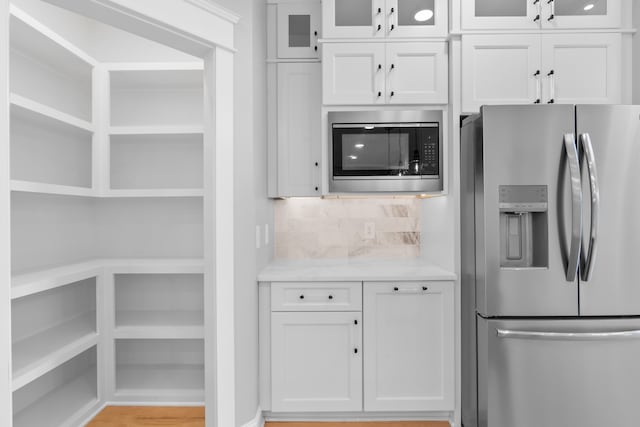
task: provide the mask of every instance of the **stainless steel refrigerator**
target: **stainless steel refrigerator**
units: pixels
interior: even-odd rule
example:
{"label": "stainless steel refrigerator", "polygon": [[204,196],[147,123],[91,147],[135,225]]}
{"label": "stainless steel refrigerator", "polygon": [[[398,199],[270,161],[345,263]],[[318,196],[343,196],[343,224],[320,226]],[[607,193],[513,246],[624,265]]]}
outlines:
{"label": "stainless steel refrigerator", "polygon": [[640,106],[568,105],[539,106],[488,106],[463,122],[461,146],[462,326],[462,414],[464,427],[640,427]]}

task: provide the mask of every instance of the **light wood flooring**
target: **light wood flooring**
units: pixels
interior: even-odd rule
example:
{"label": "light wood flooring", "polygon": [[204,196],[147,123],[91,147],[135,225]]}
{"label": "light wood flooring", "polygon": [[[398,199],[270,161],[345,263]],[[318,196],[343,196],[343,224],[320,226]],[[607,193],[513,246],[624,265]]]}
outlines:
{"label": "light wood flooring", "polygon": [[[123,406],[109,406],[99,413],[86,427],[204,427],[204,407],[145,407]],[[449,427],[448,422],[421,422],[396,421],[392,422],[267,422],[264,427]]]}

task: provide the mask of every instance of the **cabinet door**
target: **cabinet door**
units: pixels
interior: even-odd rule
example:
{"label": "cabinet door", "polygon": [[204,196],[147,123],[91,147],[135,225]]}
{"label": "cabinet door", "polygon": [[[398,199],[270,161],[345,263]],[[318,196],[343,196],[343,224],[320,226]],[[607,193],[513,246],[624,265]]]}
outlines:
{"label": "cabinet door", "polygon": [[361,313],[347,312],[279,312],[272,314],[271,336],[272,342],[272,412],[284,412],[362,411],[362,370]]}
{"label": "cabinet door", "polygon": [[321,80],[319,63],[279,63],[277,67],[277,102],[278,106],[277,157],[277,174],[278,196],[314,196],[320,194],[319,182],[320,180],[319,165],[321,154],[320,142],[321,100]]}
{"label": "cabinet door", "polygon": [[323,36],[327,38],[335,37],[352,38],[361,38],[384,37],[385,33],[385,9],[384,0],[324,0],[322,3]]}
{"label": "cabinet door", "polygon": [[531,0],[461,0],[461,5],[462,25],[463,29],[536,29],[540,27],[542,9],[541,2],[548,0],[540,0],[536,2]]}
{"label": "cabinet door", "polygon": [[326,43],[323,48],[323,103],[329,105],[350,104],[383,104],[385,100],[385,48],[383,43]]}
{"label": "cabinet door", "polygon": [[511,35],[507,37],[495,35],[471,35],[462,37],[462,110],[466,113],[478,112],[481,105],[524,104],[531,104],[542,98],[542,88],[540,40],[539,35]]}
{"label": "cabinet door", "polygon": [[422,411],[439,410],[446,411],[454,409],[454,319],[453,284],[445,282],[429,282],[425,283],[364,283],[364,347],[366,351],[364,359],[364,411]]}
{"label": "cabinet door", "polygon": [[549,1],[542,1],[542,12],[541,19],[542,27],[550,29],[583,28],[619,28],[621,25],[621,0],[555,0]]}
{"label": "cabinet door", "polygon": [[446,104],[448,100],[448,57],[447,42],[434,42],[432,43],[395,43],[387,44],[386,64],[387,68],[387,82],[386,86],[388,102],[394,104]]}
{"label": "cabinet door", "polygon": [[544,102],[566,103],[570,104],[579,103],[602,103],[613,104],[621,102],[621,36],[617,34],[556,34],[542,36],[542,65],[544,80]]}
{"label": "cabinet door", "polygon": [[313,2],[311,3],[282,3],[278,4],[277,21],[277,46],[279,58],[319,58],[318,42],[320,27],[320,2]]}
{"label": "cabinet door", "polygon": [[448,25],[447,0],[386,0],[387,26],[386,28],[388,37],[417,37],[446,36]]}

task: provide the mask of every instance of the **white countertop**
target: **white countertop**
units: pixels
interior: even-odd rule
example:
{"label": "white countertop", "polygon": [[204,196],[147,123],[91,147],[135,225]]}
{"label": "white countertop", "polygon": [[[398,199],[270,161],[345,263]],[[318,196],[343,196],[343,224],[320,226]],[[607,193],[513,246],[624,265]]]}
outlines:
{"label": "white countertop", "polygon": [[402,280],[456,280],[456,274],[421,259],[400,259],[396,260],[362,259],[355,260],[339,259],[329,260],[283,260],[273,261],[258,274],[258,282],[320,281],[379,281]]}

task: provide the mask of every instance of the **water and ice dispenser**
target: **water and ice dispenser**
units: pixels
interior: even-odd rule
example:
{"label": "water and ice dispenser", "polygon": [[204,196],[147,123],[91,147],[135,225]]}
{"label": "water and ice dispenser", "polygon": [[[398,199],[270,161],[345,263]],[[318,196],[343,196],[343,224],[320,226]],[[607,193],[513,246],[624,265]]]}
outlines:
{"label": "water and ice dispenser", "polygon": [[501,256],[500,260],[502,268],[548,268],[548,196],[547,185],[504,185],[499,187],[500,231],[500,246]]}

